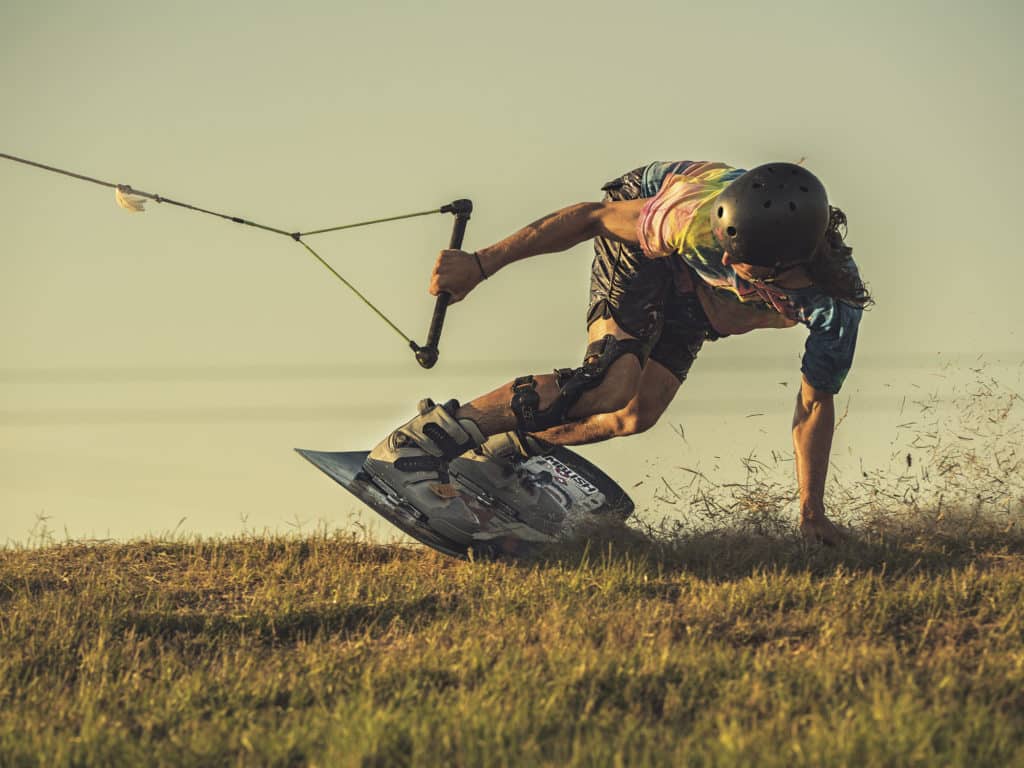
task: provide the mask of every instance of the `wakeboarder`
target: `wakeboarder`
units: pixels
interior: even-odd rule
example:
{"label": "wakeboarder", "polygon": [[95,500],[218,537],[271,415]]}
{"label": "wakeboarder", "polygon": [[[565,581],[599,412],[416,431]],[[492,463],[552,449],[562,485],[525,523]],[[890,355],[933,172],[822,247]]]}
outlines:
{"label": "wakeboarder", "polygon": [[508,473],[516,464],[556,446],[578,445],[644,432],[656,422],[674,398],[704,342],[759,329],[804,326],[808,332],[792,426],[801,531],[809,539],[835,545],[844,535],[825,513],[824,492],[835,421],[833,401],[852,365],[860,318],[871,299],[846,244],[846,215],[830,204],[823,182],[801,165],[775,161],[746,171],[719,162],[653,162],[604,184],[604,201],[574,204],[542,218],[493,245],[474,252],[448,248],[439,254],[428,288],[433,295],[449,292],[453,304],[467,297],[476,286],[518,260],[566,250],[591,238],[595,248],[587,315],[588,343],[582,366],[522,376],[466,403],[421,401],[418,415],[389,434],[368,456],[364,469],[415,507],[454,523],[472,516],[457,494],[448,493],[449,465],[460,456],[482,456]]}

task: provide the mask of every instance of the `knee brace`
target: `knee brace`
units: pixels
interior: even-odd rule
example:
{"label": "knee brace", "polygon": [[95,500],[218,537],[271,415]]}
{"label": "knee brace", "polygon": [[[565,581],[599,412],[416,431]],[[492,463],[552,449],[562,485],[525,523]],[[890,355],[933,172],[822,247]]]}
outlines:
{"label": "knee brace", "polygon": [[618,339],[612,335],[608,335],[588,345],[582,366],[574,369],[555,369],[558,396],[546,409],[540,410],[540,397],[536,390],[536,381],[532,375],[516,378],[512,387],[511,408],[516,417],[518,433],[539,432],[569,422],[568,413],[584,393],[599,386],[616,360],[628,354],[634,355],[643,364],[643,342],[637,339]]}

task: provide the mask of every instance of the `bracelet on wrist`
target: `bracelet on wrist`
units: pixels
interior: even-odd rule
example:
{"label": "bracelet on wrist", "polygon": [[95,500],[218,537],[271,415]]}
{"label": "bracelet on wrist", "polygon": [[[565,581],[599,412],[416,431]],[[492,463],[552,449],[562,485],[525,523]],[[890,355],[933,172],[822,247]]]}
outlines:
{"label": "bracelet on wrist", "polygon": [[482,262],[479,256],[478,252],[472,252],[478,266],[482,279],[486,280],[489,276],[484,269]]}

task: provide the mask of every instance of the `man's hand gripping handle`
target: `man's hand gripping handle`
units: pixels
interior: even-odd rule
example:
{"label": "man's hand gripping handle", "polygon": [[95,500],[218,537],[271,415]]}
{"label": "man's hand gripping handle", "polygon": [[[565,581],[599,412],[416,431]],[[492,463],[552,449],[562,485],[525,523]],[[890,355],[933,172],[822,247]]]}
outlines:
{"label": "man's hand gripping handle", "polygon": [[[438,346],[447,309],[451,296],[448,292],[442,292],[437,297],[425,345],[419,346],[413,340],[410,344],[421,367],[428,369],[433,367],[439,356]],[[441,208],[440,213],[453,213],[455,217],[449,248],[451,250],[461,249],[466,227],[473,208],[471,200],[459,199]]]}

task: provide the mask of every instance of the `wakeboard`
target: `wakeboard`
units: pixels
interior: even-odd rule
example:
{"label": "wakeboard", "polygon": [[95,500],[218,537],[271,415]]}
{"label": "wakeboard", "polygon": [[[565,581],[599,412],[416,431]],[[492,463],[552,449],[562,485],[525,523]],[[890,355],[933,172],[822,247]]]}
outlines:
{"label": "wakeboard", "polygon": [[297,452],[401,531],[431,548],[454,557],[465,558],[471,553],[478,557],[523,556],[546,544],[570,540],[589,524],[610,517],[625,519],[635,507],[627,493],[611,478],[588,460],[563,446],[552,446],[548,452],[519,461],[512,470],[508,465],[477,454],[467,454],[452,461],[449,466],[450,482],[433,508],[418,509],[363,467],[369,452],[324,452],[296,448]]}

